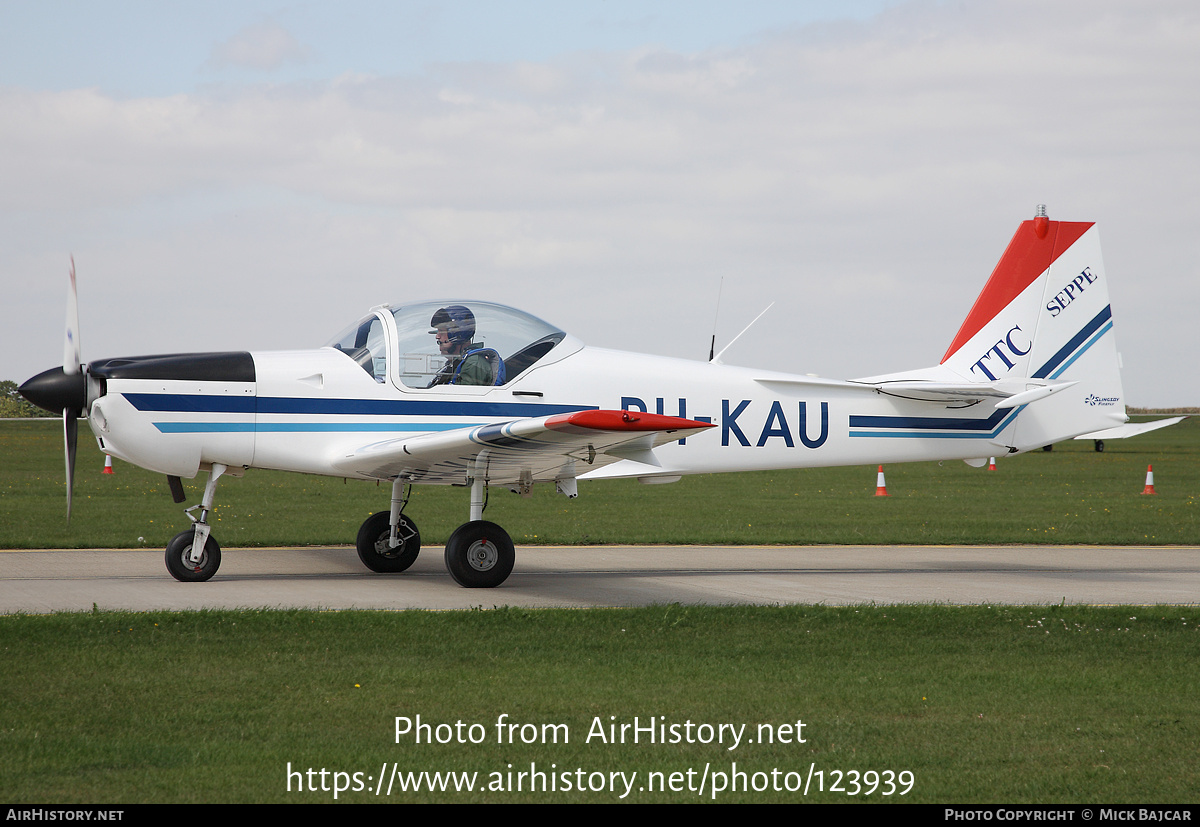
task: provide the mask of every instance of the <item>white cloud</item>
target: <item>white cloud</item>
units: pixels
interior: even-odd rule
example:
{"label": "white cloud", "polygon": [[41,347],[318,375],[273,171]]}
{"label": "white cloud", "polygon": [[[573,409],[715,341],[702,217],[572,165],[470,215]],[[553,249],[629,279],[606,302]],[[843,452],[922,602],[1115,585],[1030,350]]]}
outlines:
{"label": "white cloud", "polygon": [[271,71],[290,63],[305,63],[313,58],[313,49],[302,45],[284,27],[276,23],[268,21],[244,27],[229,39],[215,46],[208,65],[215,69],[238,68],[262,71]]}

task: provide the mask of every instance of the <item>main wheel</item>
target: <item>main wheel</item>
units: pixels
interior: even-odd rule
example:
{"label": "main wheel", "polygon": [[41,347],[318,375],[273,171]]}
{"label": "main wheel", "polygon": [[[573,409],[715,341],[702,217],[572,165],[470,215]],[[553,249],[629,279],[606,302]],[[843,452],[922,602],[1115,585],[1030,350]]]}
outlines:
{"label": "main wheel", "polygon": [[358,555],[365,566],[372,571],[380,573],[396,573],[404,571],[414,563],[420,551],[421,543],[419,532],[414,522],[402,514],[397,527],[397,536],[401,544],[394,548],[389,547],[390,529],[390,511],[382,511],[374,514],[363,523],[357,536],[356,545]]}
{"label": "main wheel", "polygon": [[165,560],[167,569],[175,579],[185,582],[201,582],[209,580],[218,570],[221,560],[221,552],[218,542],[210,535],[207,539],[199,563],[193,563],[190,558],[196,532],[190,528],[176,535],[166,547]]}
{"label": "main wheel", "polygon": [[467,588],[490,588],[498,586],[504,582],[512,571],[515,561],[514,546],[508,534],[499,526],[491,522],[479,520],[463,524],[452,534],[446,545],[445,558],[447,569],[458,584]]}

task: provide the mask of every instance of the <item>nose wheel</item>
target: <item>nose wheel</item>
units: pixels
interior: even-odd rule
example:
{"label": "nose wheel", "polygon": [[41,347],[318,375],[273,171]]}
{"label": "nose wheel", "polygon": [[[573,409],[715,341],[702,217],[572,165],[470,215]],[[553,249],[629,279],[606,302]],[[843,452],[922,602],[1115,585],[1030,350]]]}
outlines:
{"label": "nose wheel", "polygon": [[504,582],[512,571],[515,561],[515,550],[511,538],[501,527],[489,521],[474,520],[460,526],[451,536],[447,543],[445,553],[445,563],[453,579],[460,585],[467,588],[490,588],[498,586]]}
{"label": "nose wheel", "polygon": [[221,558],[221,551],[218,543],[213,537],[208,536],[198,560],[193,560],[192,548],[195,542],[195,529],[187,529],[174,537],[167,546],[165,556],[166,568],[175,579],[185,582],[201,582],[209,580],[219,569]]}
{"label": "nose wheel", "polygon": [[[185,582],[203,582],[213,577],[219,568],[221,560],[221,552],[218,542],[210,535],[211,527],[208,521],[208,516],[213,506],[218,479],[228,470],[226,465],[213,463],[200,505],[186,509],[185,514],[194,523],[194,527],[177,534],[166,547],[165,560],[168,571],[175,579]],[[198,518],[191,513],[197,509],[201,511]]]}

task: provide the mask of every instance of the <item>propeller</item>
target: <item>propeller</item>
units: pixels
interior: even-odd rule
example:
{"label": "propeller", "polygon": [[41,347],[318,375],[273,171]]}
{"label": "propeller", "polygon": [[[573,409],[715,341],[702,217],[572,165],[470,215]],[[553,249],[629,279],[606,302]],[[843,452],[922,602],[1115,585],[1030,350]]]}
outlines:
{"label": "propeller", "polygon": [[78,430],[78,420],[87,407],[87,379],[82,363],[79,332],[76,280],[73,256],[69,276],[63,365],[40,373],[19,387],[19,392],[30,402],[48,411],[62,413],[64,426],[64,441],[67,490],[67,523],[71,515]]}
{"label": "propeller", "polygon": [[76,453],[77,449],[78,421],[81,411],[76,409],[64,409],[63,413],[64,429],[64,440],[67,492],[67,509],[66,514],[67,522],[69,526],[72,508]]}
{"label": "propeller", "polygon": [[79,324],[76,279],[75,266],[72,254],[69,275],[64,345],[63,372],[68,375],[80,374],[82,361],[79,337]]}
{"label": "propeller", "polygon": [[[82,375],[81,366],[82,362],[79,327],[76,277],[74,259],[72,254],[69,276],[65,329],[63,373],[68,376]],[[78,432],[78,421],[83,412],[82,408],[65,408],[63,412],[64,424],[64,444],[67,492],[67,522],[69,525],[72,507]],[[86,379],[84,401],[86,406]]]}

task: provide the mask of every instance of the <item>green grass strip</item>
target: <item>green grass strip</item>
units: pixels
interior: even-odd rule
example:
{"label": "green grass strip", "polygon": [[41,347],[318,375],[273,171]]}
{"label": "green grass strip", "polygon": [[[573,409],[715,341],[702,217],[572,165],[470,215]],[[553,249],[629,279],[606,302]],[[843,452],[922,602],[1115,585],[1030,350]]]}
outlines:
{"label": "green grass strip", "polygon": [[[1029,544],[1200,545],[1200,416],[1177,425],[1128,440],[1108,441],[1105,452],[1095,453],[1089,440],[1060,443],[1051,451],[998,459],[997,471],[978,470],[958,461],[901,464],[885,466],[890,498],[875,497],[876,465],[686,477],[674,485],[645,486],[631,480],[580,483],[578,500],[568,500],[541,484],[527,500],[502,489],[491,490],[486,518],[505,526],[517,544]],[[103,457],[83,427],[72,523],[65,525],[61,424],[53,421],[0,421],[0,548],[162,547],[189,524],[181,506],[172,503],[164,477],[117,461],[115,475],[102,475]],[[390,485],[251,469],[242,479],[222,478],[212,530],[223,547],[351,544],[364,518],[389,506]],[[419,486],[407,509],[428,544],[441,544],[468,516],[468,493],[462,488]],[[1142,496],[1147,464],[1154,463],[1157,496]],[[205,476],[187,484],[190,505],[199,502]]]}
{"label": "green grass strip", "polygon": [[[371,786],[382,769],[405,772],[475,772],[478,784],[515,784],[529,767],[585,779],[637,773],[629,802],[713,801],[714,772],[743,771],[749,787],[777,771],[779,783],[820,770],[825,791],[724,790],[715,799],[722,802],[1195,803],[1200,778],[1196,756],[1200,722],[1194,691],[1200,683],[1200,610],[1150,607],[656,607],[612,610],[498,610],[447,613],[311,612],[106,613],[0,617],[0,798],[11,803],[332,802],[334,772],[359,773],[363,789],[340,791],[337,801],[617,802],[620,791],[413,791],[377,797]],[[608,743],[588,734],[599,724],[634,722],[668,724],[746,725],[744,739],[771,731],[788,743],[646,743]],[[832,792],[836,770],[848,792],[850,772],[912,772],[909,794]],[[419,717],[450,743],[415,743],[412,734],[397,738],[395,719]],[[451,726],[480,724],[482,743],[459,743]],[[655,771],[665,784],[678,777],[678,791],[644,789]],[[495,729],[501,715],[517,727],[509,744]],[[561,725],[557,743],[541,725]],[[694,789],[707,765],[708,790]]]}

